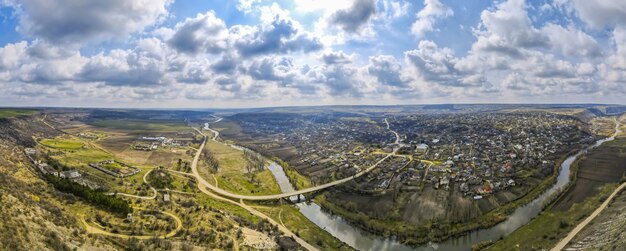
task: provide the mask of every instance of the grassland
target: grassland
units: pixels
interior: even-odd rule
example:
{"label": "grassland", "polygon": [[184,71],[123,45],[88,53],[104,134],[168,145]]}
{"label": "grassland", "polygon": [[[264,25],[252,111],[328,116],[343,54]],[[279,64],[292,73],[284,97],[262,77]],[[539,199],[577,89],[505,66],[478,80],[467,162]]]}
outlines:
{"label": "grassland", "polygon": [[258,210],[264,213],[273,219],[282,224],[307,242],[320,248],[320,250],[354,250],[349,246],[348,246],[339,240],[320,228],[309,220],[299,212],[298,208],[292,205],[282,205],[278,206],[268,207],[263,206],[257,207]]}
{"label": "grassland", "polygon": [[[215,156],[219,163],[219,168],[218,172],[213,174],[216,178],[218,182],[218,186],[223,189],[241,194],[249,195],[280,194],[280,189],[271,172],[267,169],[254,173],[255,177],[255,182],[251,182],[248,176],[243,174],[247,172],[245,167],[247,163],[243,152],[232,148],[231,147],[215,141],[208,141],[205,147]],[[209,181],[213,180],[213,177],[204,177]]]}
{"label": "grassland", "polygon": [[44,139],[39,142],[40,143],[45,146],[56,149],[63,150],[77,150],[82,148],[86,145],[81,141],[76,139],[68,138],[58,138],[56,139]]}
{"label": "grassland", "polygon": [[118,130],[132,131],[153,132],[171,132],[189,130],[188,126],[181,122],[169,121],[138,120],[126,119],[110,119],[108,120],[97,120],[89,123],[89,124],[97,127]]}
{"label": "grassland", "polygon": [[23,116],[32,115],[38,113],[38,111],[37,110],[23,109],[0,109],[0,119],[3,118],[7,118],[19,116]]}

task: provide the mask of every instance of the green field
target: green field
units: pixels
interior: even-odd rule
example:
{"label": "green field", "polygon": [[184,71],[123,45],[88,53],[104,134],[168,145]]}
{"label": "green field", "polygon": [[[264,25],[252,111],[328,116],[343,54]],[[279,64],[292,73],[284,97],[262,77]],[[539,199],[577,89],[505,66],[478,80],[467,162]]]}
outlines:
{"label": "green field", "polygon": [[68,139],[59,138],[55,139],[44,139],[39,142],[40,143],[45,146],[61,150],[77,150],[83,148],[84,144],[78,140],[72,139]]}
{"label": "green field", "polygon": [[7,118],[19,116],[32,115],[38,113],[38,111],[37,110],[21,109],[0,109],[0,118]]}
{"label": "green field", "polygon": [[140,120],[122,119],[111,119],[109,120],[98,120],[88,123],[91,125],[98,127],[111,129],[133,131],[156,132],[172,132],[189,130],[190,128],[182,122],[168,121]]}

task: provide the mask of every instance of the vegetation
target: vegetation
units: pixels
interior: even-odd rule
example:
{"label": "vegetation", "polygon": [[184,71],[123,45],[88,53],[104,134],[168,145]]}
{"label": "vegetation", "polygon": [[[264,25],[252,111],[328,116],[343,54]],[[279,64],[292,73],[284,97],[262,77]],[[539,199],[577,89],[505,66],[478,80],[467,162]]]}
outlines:
{"label": "vegetation", "polygon": [[69,179],[61,178],[49,174],[44,177],[57,189],[63,192],[70,193],[87,201],[97,206],[101,206],[116,213],[124,215],[133,212],[132,207],[123,199],[108,195],[96,190],[91,189],[88,187],[77,183]]}
{"label": "vegetation", "polygon": [[[255,172],[253,178],[246,174],[246,167],[249,163],[243,151],[238,150],[224,144],[214,141],[208,141],[205,145],[219,163],[219,170],[214,175],[219,187],[225,190],[241,194],[250,195],[275,194],[280,193],[280,189],[271,172],[265,168],[261,171]],[[207,177],[208,182],[214,179],[211,177]]]}
{"label": "vegetation", "polygon": [[73,139],[61,138],[58,138],[54,139],[44,139],[39,142],[40,143],[45,146],[61,150],[76,150],[81,149],[84,145],[81,141]]}
{"label": "vegetation", "polygon": [[159,189],[171,188],[173,187],[172,182],[173,184],[174,179],[171,174],[163,169],[163,167],[159,167],[150,172],[148,176],[149,182],[152,187]]}
{"label": "vegetation", "polygon": [[37,110],[21,109],[0,109],[0,119],[5,118],[7,118],[19,116],[23,116],[32,115],[38,113],[38,111]]}

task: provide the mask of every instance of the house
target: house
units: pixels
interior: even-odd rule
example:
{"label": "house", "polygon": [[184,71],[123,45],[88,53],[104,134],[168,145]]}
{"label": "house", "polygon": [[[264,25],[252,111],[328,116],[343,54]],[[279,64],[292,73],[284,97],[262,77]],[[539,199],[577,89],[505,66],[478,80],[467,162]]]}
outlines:
{"label": "house", "polygon": [[422,144],[417,145],[415,150],[417,151],[415,152],[421,152],[419,151],[423,152],[427,151],[429,146],[426,144],[422,143]]}
{"label": "house", "polygon": [[515,186],[516,183],[515,182],[513,179],[509,179],[507,183],[508,186]]}
{"label": "house", "polygon": [[67,170],[69,171],[64,171],[59,173],[59,177],[63,178],[74,179],[82,176],[81,175],[77,170]]}
{"label": "house", "polygon": [[27,155],[34,155],[36,154],[36,150],[33,148],[25,148],[24,150]]}

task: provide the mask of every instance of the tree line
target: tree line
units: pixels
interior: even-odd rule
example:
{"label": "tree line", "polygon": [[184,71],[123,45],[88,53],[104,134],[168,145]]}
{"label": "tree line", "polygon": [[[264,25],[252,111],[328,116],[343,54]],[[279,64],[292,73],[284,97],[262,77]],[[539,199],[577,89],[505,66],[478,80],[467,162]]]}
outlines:
{"label": "tree line", "polygon": [[50,174],[44,175],[48,181],[58,190],[66,193],[70,193],[87,201],[88,202],[97,206],[101,206],[115,213],[124,214],[133,213],[133,208],[124,200],[115,196],[107,195],[100,191],[92,189],[88,187],[75,182],[69,179],[57,177]]}

